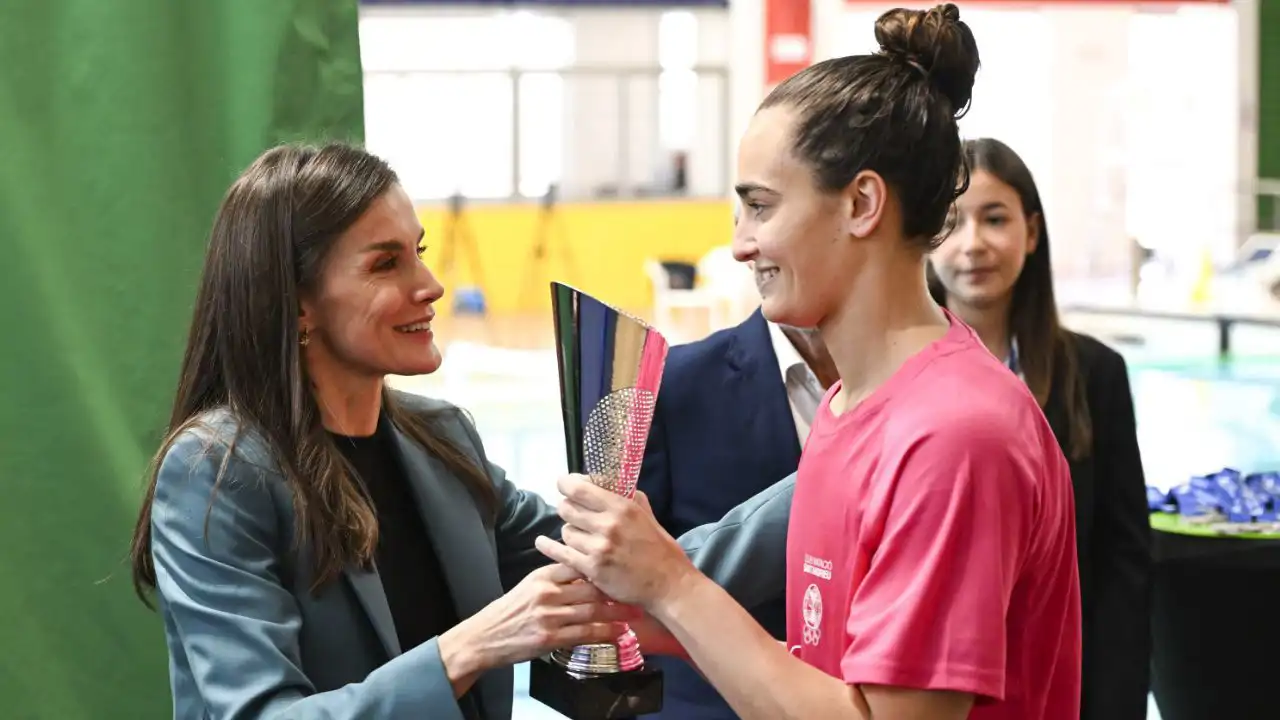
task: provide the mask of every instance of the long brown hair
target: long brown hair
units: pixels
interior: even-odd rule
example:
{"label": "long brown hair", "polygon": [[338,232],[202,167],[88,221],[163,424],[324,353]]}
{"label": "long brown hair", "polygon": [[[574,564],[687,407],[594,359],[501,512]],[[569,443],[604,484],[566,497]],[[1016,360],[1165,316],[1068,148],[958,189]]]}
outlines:
{"label": "long brown hair", "polygon": [[[378,530],[375,513],[325,428],[301,358],[298,319],[301,295],[315,289],[327,257],[336,240],[379,198],[399,181],[388,164],[358,148],[334,143],[320,148],[291,145],[270,149],[245,170],[227,192],[214,221],[167,432],[155,457],[130,548],[134,587],[145,603],[157,583],[151,548],[151,512],[159,466],[177,437],[201,422],[201,416],[220,407],[229,410],[238,422],[237,436],[225,440],[228,459],[244,432],[256,433],[267,446],[292,494],[297,544],[305,544],[316,564],[314,591],[336,578],[347,565],[366,565],[375,552]],[[383,409],[393,423],[460,476],[491,516],[496,510],[496,492],[483,471],[437,430],[447,418],[410,412],[396,404],[389,392],[383,391]],[[213,490],[216,494],[228,463],[224,458]]]}
{"label": "long brown hair", "polygon": [[[1063,452],[1071,459],[1082,459],[1090,454],[1092,446],[1092,427],[1085,385],[1078,363],[1074,336],[1061,325],[1054,291],[1049,234],[1043,205],[1034,178],[1023,160],[1006,144],[990,138],[965,141],[963,148],[971,172],[986,172],[1013,189],[1019,196],[1024,216],[1030,221],[1038,219],[1039,234],[1035,249],[1027,258],[1013,289],[1009,312],[1009,328],[1011,340],[1016,341],[1019,367],[1029,388],[1042,407],[1046,405],[1056,380],[1060,387],[1067,420],[1067,436]],[[945,306],[946,291],[931,268],[929,278],[930,291],[936,301]]]}

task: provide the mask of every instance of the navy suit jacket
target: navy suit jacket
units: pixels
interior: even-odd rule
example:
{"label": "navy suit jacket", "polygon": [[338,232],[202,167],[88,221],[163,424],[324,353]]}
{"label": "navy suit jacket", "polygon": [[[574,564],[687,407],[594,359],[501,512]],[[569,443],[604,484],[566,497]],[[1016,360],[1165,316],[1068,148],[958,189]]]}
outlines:
{"label": "navy suit jacket", "polygon": [[[743,323],[693,343],[670,348],[638,486],[647,495],[658,520],[674,537],[723,516],[726,512],[797,470],[801,449],[781,373],[765,320],[758,309]],[[719,694],[690,666],[673,658],[656,659],[664,672],[664,711],[651,717],[667,720],[709,720],[737,718]],[[785,599],[779,587],[778,599],[746,609],[777,639],[785,639]]]}

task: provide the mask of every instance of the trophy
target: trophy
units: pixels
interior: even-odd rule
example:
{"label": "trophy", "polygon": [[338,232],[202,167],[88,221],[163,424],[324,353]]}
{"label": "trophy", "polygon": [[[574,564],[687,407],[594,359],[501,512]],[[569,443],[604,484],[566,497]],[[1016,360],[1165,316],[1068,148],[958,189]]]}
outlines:
{"label": "trophy", "polygon": [[[669,343],[653,328],[571,287],[553,282],[551,286],[562,405],[569,471],[588,476],[594,484],[628,498],[634,497]],[[628,628],[616,642],[586,645],[558,650],[531,663],[530,696],[573,720],[619,720],[662,710],[662,672],[646,665],[635,634]]]}

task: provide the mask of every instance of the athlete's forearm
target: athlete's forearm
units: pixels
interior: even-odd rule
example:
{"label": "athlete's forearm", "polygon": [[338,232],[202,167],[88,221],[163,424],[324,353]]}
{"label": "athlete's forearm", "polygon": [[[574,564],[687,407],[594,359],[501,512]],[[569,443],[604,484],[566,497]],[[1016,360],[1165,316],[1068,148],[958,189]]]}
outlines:
{"label": "athlete's forearm", "polygon": [[675,636],[699,670],[715,687],[743,720],[869,720],[870,713],[859,691],[795,658],[721,588],[700,574],[694,574],[682,581],[652,613]]}
{"label": "athlete's forearm", "polygon": [[647,614],[640,618],[629,622],[631,630],[635,633],[643,654],[650,655],[676,657],[688,661],[688,653],[680,644],[673,634],[651,615]]}

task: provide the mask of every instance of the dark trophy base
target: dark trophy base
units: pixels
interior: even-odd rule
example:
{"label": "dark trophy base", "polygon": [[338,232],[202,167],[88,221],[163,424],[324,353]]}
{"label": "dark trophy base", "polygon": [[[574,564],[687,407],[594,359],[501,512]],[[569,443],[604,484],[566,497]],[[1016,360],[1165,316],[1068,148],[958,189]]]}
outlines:
{"label": "dark trophy base", "polygon": [[623,720],[661,711],[663,698],[663,675],[659,669],[648,666],[633,671],[599,675],[582,678],[575,676],[545,656],[530,662],[530,696],[572,720]]}

